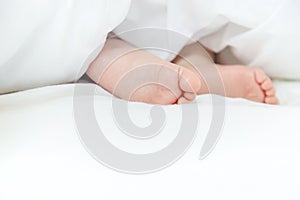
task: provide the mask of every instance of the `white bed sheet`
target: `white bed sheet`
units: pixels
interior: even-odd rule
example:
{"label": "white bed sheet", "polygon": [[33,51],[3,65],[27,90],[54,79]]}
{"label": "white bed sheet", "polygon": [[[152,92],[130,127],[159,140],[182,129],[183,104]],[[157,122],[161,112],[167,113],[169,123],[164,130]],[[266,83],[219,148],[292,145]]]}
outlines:
{"label": "white bed sheet", "polygon": [[[211,100],[210,95],[199,96],[195,102],[199,109],[199,121],[198,136],[191,147],[182,158],[171,166],[161,171],[146,175],[131,175],[119,173],[100,164],[90,155],[82,145],[76,130],[73,113],[73,92],[75,84],[51,86],[0,96],[0,200],[10,200],[27,199],[33,200],[46,199],[140,199],[203,199],[207,200],[214,199],[258,199],[281,199],[298,200],[300,196],[300,160],[299,156],[300,148],[299,120],[300,106],[300,83],[292,82],[276,81],[275,85],[278,91],[279,98],[284,105],[278,106],[272,106],[255,103],[240,99],[232,99],[226,98],[226,116],[221,138],[210,155],[203,160],[198,159],[201,148],[208,128],[211,122]],[[106,124],[104,128],[116,128],[111,119],[111,97],[103,96],[105,92],[98,87],[95,98],[95,106],[97,119]],[[165,106],[168,122],[165,129],[177,127],[175,122],[180,120],[176,114],[180,110],[180,106]],[[136,112],[147,115],[139,118],[141,123],[148,123],[149,105],[134,103],[130,103],[130,112]],[[88,89],[95,86],[91,84],[83,84]],[[119,146],[126,140],[119,139]],[[164,138],[161,142],[167,142],[169,138]]]}

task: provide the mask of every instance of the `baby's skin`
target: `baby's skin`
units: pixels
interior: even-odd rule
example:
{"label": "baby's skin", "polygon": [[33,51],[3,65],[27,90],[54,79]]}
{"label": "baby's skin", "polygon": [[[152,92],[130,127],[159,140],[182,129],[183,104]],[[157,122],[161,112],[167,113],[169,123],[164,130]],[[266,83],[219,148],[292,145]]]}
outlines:
{"label": "baby's skin", "polygon": [[171,62],[166,61],[159,58],[144,50],[139,49],[120,39],[116,38],[109,38],[106,42],[102,50],[94,61],[90,65],[87,74],[92,80],[112,94],[122,99],[132,101],[163,105],[188,103],[194,100],[198,94],[202,94],[213,93],[229,97],[245,98],[253,101],[271,104],[278,104],[274,88],[270,79],[263,71],[257,68],[251,68],[244,66],[229,66],[215,65],[209,57],[203,54],[203,48],[197,43],[187,46],[181,51],[180,55]]}
{"label": "baby's skin", "polygon": [[214,63],[214,54],[209,50],[204,48],[200,43],[196,42],[183,48],[177,57],[172,61],[181,66],[183,66],[195,72],[200,77],[201,83],[201,88],[197,92],[197,94],[204,94],[211,93],[234,98],[243,98],[254,101],[270,104],[278,104],[279,102],[276,96],[276,92],[271,80],[264,72],[264,71],[258,68],[249,67],[241,65],[222,65]]}

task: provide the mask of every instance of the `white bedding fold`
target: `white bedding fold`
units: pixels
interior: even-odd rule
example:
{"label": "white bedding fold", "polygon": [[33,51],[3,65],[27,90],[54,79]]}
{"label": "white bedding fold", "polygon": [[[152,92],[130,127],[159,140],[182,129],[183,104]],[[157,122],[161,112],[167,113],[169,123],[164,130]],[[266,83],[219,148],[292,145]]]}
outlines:
{"label": "white bedding fold", "polygon": [[[113,31],[122,38],[140,47],[147,47],[153,53],[167,60],[172,60],[182,47],[188,43],[190,38],[198,40],[211,50],[218,52],[226,51],[228,55],[219,57],[219,62],[227,64],[243,64],[249,66],[261,67],[273,78],[295,79],[300,80],[300,63],[299,59],[300,45],[300,28],[298,19],[300,18],[300,3],[296,0],[256,0],[252,1],[242,0],[238,1],[234,0],[189,0],[185,1],[179,0],[166,1],[138,0],[133,0],[128,14],[124,22]],[[137,31],[137,29],[144,29],[144,31]],[[153,48],[159,50],[153,51]]]}
{"label": "white bedding fold", "polygon": [[35,0],[22,1],[18,0],[5,0],[0,2],[0,25],[1,29],[0,34],[0,93],[15,91],[54,84],[58,84],[77,81],[85,72],[90,63],[101,50],[103,46],[108,32],[115,28],[125,17],[129,8],[130,0],[86,0],[72,1],[50,0],[37,1]]}

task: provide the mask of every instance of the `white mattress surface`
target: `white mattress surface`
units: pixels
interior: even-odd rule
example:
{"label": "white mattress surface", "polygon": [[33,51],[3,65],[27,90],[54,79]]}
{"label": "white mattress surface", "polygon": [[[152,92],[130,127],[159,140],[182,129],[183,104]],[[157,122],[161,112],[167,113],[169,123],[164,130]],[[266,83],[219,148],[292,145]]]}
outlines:
{"label": "white mattress surface", "polygon": [[[204,199],[208,200],[227,199],[285,199],[298,200],[300,196],[299,188],[300,184],[300,161],[299,157],[300,147],[299,120],[300,106],[300,84],[296,82],[275,81],[275,85],[280,99],[283,105],[273,106],[250,102],[246,100],[225,98],[225,114],[221,138],[211,153],[205,158],[200,160],[199,155],[207,133],[212,120],[212,104],[210,95],[199,96],[193,104],[184,106],[197,106],[199,111],[197,137],[183,157],[172,165],[158,172],[144,175],[133,175],[120,173],[101,164],[93,158],[83,145],[78,133],[74,118],[73,99],[74,86],[82,86],[85,90],[94,89],[95,85],[91,84],[74,84],[51,86],[0,96],[0,200],[7,200],[28,199],[32,200],[45,199],[157,199]],[[129,152],[136,151],[147,153],[163,148],[176,136],[181,119],[181,106],[163,106],[167,121],[160,135],[148,141],[137,142],[125,137],[123,133],[116,127],[111,112],[111,97],[97,86],[94,99],[95,115],[101,129],[114,134],[106,136],[114,145]],[[129,103],[129,111],[132,121],[139,126],[144,126],[150,123],[149,117],[150,105],[135,103]]]}

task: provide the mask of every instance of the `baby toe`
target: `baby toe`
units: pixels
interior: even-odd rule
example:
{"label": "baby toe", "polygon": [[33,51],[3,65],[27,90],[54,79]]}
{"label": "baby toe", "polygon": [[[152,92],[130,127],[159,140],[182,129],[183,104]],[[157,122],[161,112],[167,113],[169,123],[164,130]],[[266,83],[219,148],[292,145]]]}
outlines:
{"label": "baby toe", "polygon": [[269,96],[275,96],[276,92],[275,88],[274,87],[266,91],[266,95]]}
{"label": "baby toe", "polygon": [[268,78],[263,70],[259,69],[260,68],[255,68],[254,70],[256,81],[260,84],[264,83],[267,79]]}
{"label": "baby toe", "polygon": [[191,101],[195,99],[196,98],[196,94],[194,93],[189,93],[187,92],[183,94],[184,98],[185,98]]}
{"label": "baby toe", "polygon": [[266,97],[265,99],[265,103],[270,104],[279,104],[279,103],[278,99],[274,96],[270,97]]}
{"label": "baby toe", "polygon": [[268,91],[266,90],[271,90],[273,88],[272,81],[271,82],[270,78],[267,77],[262,83],[261,86],[263,90]]}
{"label": "baby toe", "polygon": [[179,70],[179,85],[180,89],[184,92],[193,93],[197,93],[197,91],[199,91],[201,86],[201,82],[200,80],[195,73],[187,69],[180,67]]}
{"label": "baby toe", "polygon": [[192,101],[184,97],[180,97],[177,102],[177,104],[187,104],[191,102]]}

